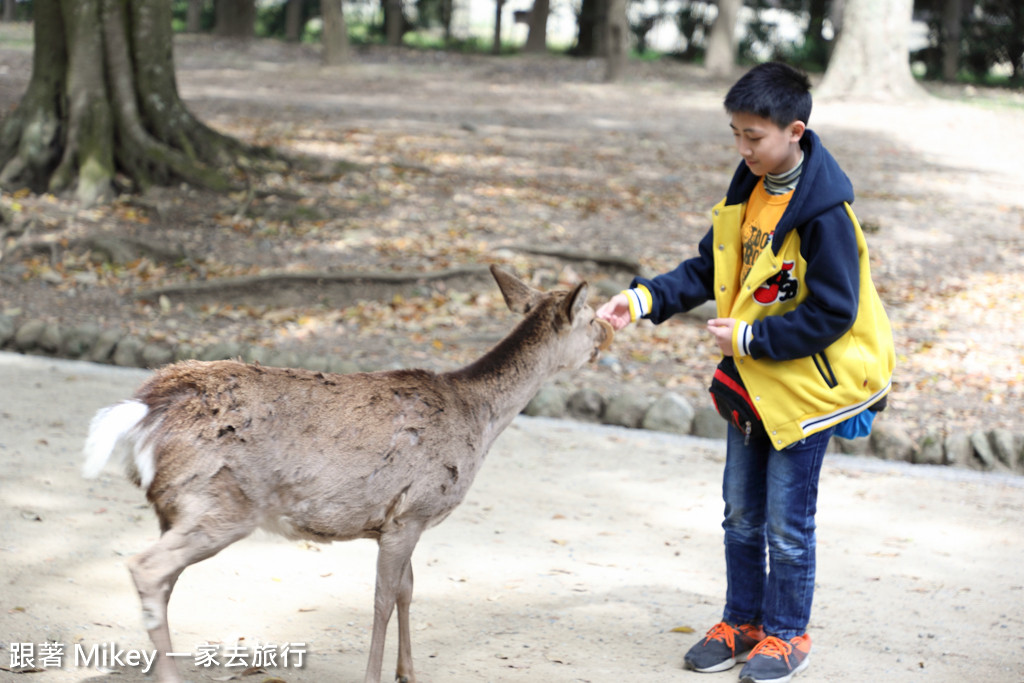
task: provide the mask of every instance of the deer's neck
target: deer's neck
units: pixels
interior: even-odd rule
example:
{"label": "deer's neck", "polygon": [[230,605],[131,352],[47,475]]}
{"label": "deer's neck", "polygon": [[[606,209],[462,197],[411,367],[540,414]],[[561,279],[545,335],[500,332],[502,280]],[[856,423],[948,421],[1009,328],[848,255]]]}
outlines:
{"label": "deer's neck", "polygon": [[474,404],[481,412],[481,416],[499,431],[509,424],[526,406],[543,384],[558,368],[551,337],[553,331],[549,325],[545,334],[540,334],[543,326],[536,317],[524,319],[516,329],[477,361],[452,374],[452,378],[459,386],[466,399]]}

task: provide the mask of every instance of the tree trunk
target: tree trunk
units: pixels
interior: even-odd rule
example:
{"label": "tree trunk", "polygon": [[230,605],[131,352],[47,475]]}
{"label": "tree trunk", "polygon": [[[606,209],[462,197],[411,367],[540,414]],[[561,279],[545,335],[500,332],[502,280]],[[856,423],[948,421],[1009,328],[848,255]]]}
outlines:
{"label": "tree trunk", "polygon": [[828,13],[830,3],[826,0],[809,0],[809,22],[805,40],[808,44],[807,55],[812,61],[813,66],[823,70],[828,62],[833,42],[825,39],[823,35],[824,23]]}
{"label": "tree trunk", "polygon": [[200,33],[202,26],[202,12],[205,4],[205,0],[189,0],[186,12],[186,31],[190,33]]}
{"label": "tree trunk", "polygon": [[962,10],[961,0],[943,0],[941,28],[942,80],[950,82],[955,81],[959,71]]}
{"label": "tree trunk", "polygon": [[402,45],[402,39],[405,29],[405,18],[402,4],[402,0],[384,0],[385,14],[385,25],[386,41],[389,46],[397,47]]}
{"label": "tree trunk", "polygon": [[452,21],[454,9],[453,4],[453,0],[440,0],[441,14],[441,18],[444,29],[445,46],[451,46],[453,42]]}
{"label": "tree trunk", "polygon": [[303,0],[287,0],[285,20],[285,39],[290,42],[298,42],[301,38],[303,30]]}
{"label": "tree trunk", "polygon": [[495,0],[495,17],[493,33],[492,49],[492,53],[496,55],[500,54],[501,48],[502,17],[503,13],[504,0]]}
{"label": "tree trunk", "polygon": [[126,179],[132,190],[181,180],[216,190],[226,190],[233,186],[224,168],[234,164],[238,157],[262,154],[206,127],[187,111],[177,92],[173,63],[170,4],[163,0],[35,0],[33,71],[27,90],[17,108],[4,121],[0,136],[0,185],[6,189],[28,188],[36,192],[69,193],[87,206],[112,196],[116,178]]}
{"label": "tree trunk", "polygon": [[5,22],[12,22],[15,20],[16,10],[16,0],[3,0],[3,13],[2,20]]}
{"label": "tree trunk", "polygon": [[626,0],[608,0],[606,7],[607,12],[605,17],[604,36],[604,45],[606,61],[605,82],[613,82],[619,79],[626,63],[628,47],[628,27],[626,13]]}
{"label": "tree trunk", "polygon": [[530,14],[528,34],[523,50],[524,53],[545,53],[547,48],[547,24],[550,11],[550,0],[534,0]]}
{"label": "tree trunk", "polygon": [[599,54],[599,41],[597,37],[598,29],[603,18],[603,0],[581,0],[580,11],[577,19],[578,25],[577,43],[571,51],[575,56],[587,57]]}
{"label": "tree trunk", "polygon": [[321,9],[323,20],[323,63],[329,66],[335,66],[347,63],[349,59],[349,43],[347,29],[341,0],[322,0]]}
{"label": "tree trunk", "polygon": [[736,38],[736,25],[743,0],[718,0],[718,13],[712,25],[707,44],[705,59],[705,67],[710,74],[717,77],[725,77],[730,75],[735,65],[737,43]]}
{"label": "tree trunk", "polygon": [[919,96],[924,92],[914,80],[910,70],[908,37],[912,13],[913,0],[847,0],[843,12],[843,28],[838,38],[827,70],[816,94],[822,98],[886,101],[907,99]]}
{"label": "tree trunk", "polygon": [[215,22],[214,33],[219,36],[224,37],[248,39],[254,37],[255,21],[255,0],[215,0]]}

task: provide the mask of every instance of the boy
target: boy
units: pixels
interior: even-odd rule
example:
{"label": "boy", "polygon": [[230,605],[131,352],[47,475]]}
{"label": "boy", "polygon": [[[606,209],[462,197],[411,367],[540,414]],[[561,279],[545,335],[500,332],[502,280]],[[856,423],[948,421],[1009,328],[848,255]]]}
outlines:
{"label": "boy", "polygon": [[698,245],[699,255],[652,279],[635,278],[628,290],[613,297],[596,312],[617,330],[642,317],[657,323],[714,298],[718,314],[707,325],[724,357],[711,386],[717,408],[730,421],[723,484],[727,591],[722,620],[685,654],[684,667],[700,672],[725,671],[746,658],[739,680],[745,683],[783,683],[808,665],[811,640],[807,632],[815,578],[815,515],[819,473],[826,447],[837,425],[867,428],[889,390],[895,357],[889,324],[871,279],[864,235],[849,205],[854,200],[850,181],[807,124],[811,108],[810,83],[805,75],[782,63],[767,63],[750,70],[729,90],[724,103],[741,160],[724,199],[712,209],[712,227]]}

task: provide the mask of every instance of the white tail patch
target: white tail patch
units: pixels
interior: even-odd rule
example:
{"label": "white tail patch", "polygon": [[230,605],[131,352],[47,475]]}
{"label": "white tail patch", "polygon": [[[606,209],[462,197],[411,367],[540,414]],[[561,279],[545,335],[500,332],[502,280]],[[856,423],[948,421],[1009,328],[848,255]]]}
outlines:
{"label": "white tail patch", "polygon": [[108,461],[113,457],[122,462],[137,475],[143,489],[147,489],[155,475],[152,448],[144,447],[145,435],[137,428],[148,412],[148,406],[138,400],[129,400],[110,406],[99,411],[91,421],[89,432],[84,448],[85,462],[83,469],[83,476],[94,479],[103,469]]}

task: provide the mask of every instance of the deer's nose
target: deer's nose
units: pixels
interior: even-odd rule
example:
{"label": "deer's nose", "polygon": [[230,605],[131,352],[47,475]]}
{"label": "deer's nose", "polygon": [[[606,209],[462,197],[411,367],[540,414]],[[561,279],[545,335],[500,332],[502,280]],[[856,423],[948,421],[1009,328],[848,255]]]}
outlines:
{"label": "deer's nose", "polygon": [[611,324],[604,320],[596,317],[594,320],[602,330],[603,336],[598,346],[599,351],[603,351],[610,347],[611,344],[614,337],[614,329]]}

